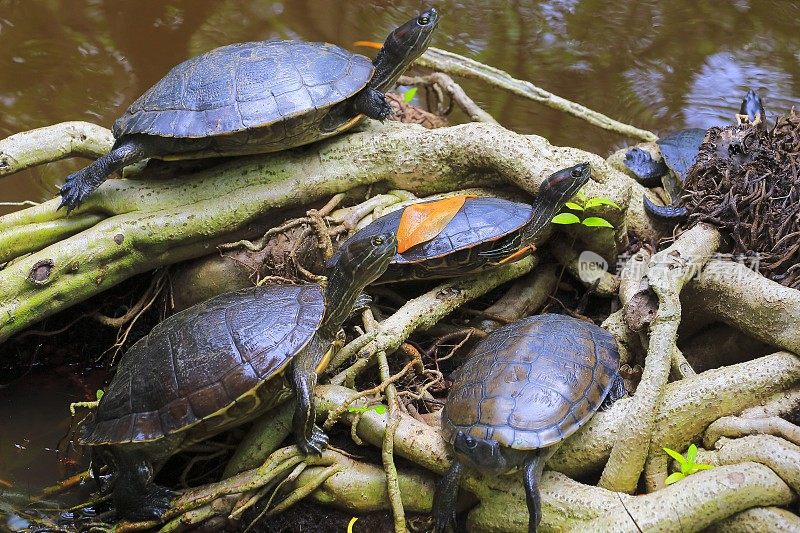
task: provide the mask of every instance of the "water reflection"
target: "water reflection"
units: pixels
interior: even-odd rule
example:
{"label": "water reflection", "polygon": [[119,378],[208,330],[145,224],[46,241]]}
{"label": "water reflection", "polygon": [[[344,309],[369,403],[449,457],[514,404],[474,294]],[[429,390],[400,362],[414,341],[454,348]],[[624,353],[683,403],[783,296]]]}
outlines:
{"label": "water reflection", "polygon": [[[444,15],[434,44],[503,68],[515,75],[623,121],[661,132],[685,126],[708,126],[727,122],[747,86],[759,88],[771,113],[782,111],[797,103],[800,38],[794,22],[800,18],[800,4],[778,0],[741,1],[730,3],[688,0],[608,3],[600,0],[501,1],[461,2],[451,0],[434,2]],[[287,2],[256,0],[4,0],[0,25],[0,137],[63,120],[89,120],[108,126],[137,96],[184,58],[230,42],[278,38],[324,40],[346,46],[359,39],[380,39],[421,5],[418,1],[388,1],[302,0]],[[622,143],[621,139],[566,116],[468,82],[467,90],[505,125],[517,131],[543,134],[557,144],[570,144],[603,153]],[[57,163],[50,168],[3,180],[0,200],[48,198],[66,173],[80,163]]]}

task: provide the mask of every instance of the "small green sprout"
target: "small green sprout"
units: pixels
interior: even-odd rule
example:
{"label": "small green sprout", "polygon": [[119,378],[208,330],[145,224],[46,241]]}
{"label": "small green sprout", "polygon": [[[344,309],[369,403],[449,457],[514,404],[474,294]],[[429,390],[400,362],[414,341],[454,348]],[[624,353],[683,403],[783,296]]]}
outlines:
{"label": "small green sprout", "polygon": [[104,394],[104,392],[102,389],[98,389],[97,391],[96,389],[96,400],[99,401],[101,400]]}
{"label": "small green sprout", "polygon": [[353,413],[358,413],[362,414],[372,410],[379,414],[384,414],[387,410],[386,406],[382,404],[371,406],[354,406],[348,407],[348,412]]}
{"label": "small green sprout", "polygon": [[410,103],[413,99],[415,96],[417,92],[417,87],[412,87],[404,93],[403,94],[403,99],[404,103]]}
{"label": "small green sprout", "polygon": [[[580,223],[588,227],[600,227],[613,228],[613,225],[603,218],[599,217],[586,217],[582,219],[573,213],[566,212],[556,215],[552,220],[553,223],[558,224],[567,225]],[[578,202],[574,201],[566,202],[564,207],[576,211],[584,211],[590,208],[597,207],[601,205],[606,205],[621,210],[618,204],[609,198],[599,197],[587,198],[580,190],[575,197]]]}
{"label": "small green sprout", "polygon": [[665,447],[664,451],[679,463],[681,467],[681,471],[672,473],[665,481],[666,485],[672,484],[680,480],[689,475],[696,473],[697,471],[710,469],[714,466],[709,464],[695,463],[696,456],[698,450],[696,444],[691,444],[686,453],[686,457],[682,456],[679,452]]}

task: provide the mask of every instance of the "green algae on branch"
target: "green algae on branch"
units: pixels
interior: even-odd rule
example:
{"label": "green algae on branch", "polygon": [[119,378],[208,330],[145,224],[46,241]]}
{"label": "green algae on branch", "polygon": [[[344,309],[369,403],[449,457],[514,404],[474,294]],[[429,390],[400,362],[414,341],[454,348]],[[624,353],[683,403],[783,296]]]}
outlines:
{"label": "green algae on branch", "polygon": [[[212,252],[216,245],[258,234],[257,221],[272,209],[307,204],[359,186],[383,182],[393,188],[428,194],[473,186],[508,182],[535,194],[542,180],[555,170],[589,160],[600,183],[591,182],[587,188],[592,195],[608,197],[625,207],[629,198],[639,198],[634,181],[607,166],[600,157],[577,149],[554,147],[541,137],[519,135],[497,126],[474,123],[434,130],[404,125],[390,125],[346,135],[296,151],[240,158],[190,176],[165,180],[108,180],[78,209],[69,215],[57,208],[57,199],[0,218],[0,249],[9,247],[11,235],[33,224],[52,220],[53,237],[43,236],[40,242],[46,244],[0,271],[0,341],[38,321],[98,293],[135,274]],[[626,211],[626,226],[646,237],[655,234],[641,211],[634,206]],[[108,217],[67,238],[61,238],[73,231],[75,217],[102,215]],[[50,264],[39,284],[28,281],[37,266]]]}

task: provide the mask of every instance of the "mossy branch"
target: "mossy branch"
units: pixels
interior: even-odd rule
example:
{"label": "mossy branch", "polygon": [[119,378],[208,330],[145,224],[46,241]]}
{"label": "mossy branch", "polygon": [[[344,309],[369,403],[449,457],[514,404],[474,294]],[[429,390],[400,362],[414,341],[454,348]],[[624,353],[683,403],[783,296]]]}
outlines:
{"label": "mossy branch", "polygon": [[[0,218],[0,250],[9,247],[8,234],[27,231],[27,225],[51,221],[54,237],[41,241],[53,243],[0,272],[0,341],[52,313],[62,310],[139,272],[208,253],[216,244],[254,235],[257,229],[253,224],[272,209],[304,204],[362,185],[384,182],[393,187],[425,194],[506,181],[535,194],[542,179],[555,170],[589,160],[598,181],[589,183],[590,194],[609,197],[624,206],[638,184],[607,166],[600,157],[575,149],[554,147],[539,137],[518,135],[497,126],[475,123],[433,130],[403,125],[386,125],[378,133],[367,131],[346,135],[296,151],[240,158],[186,177],[166,180],[109,180],[68,218],[64,210],[57,211],[57,199]],[[75,218],[92,214],[108,217],[93,226],[63,240],[56,240],[73,231]],[[653,235],[644,215],[631,208],[628,212],[628,227]],[[32,283],[28,280],[35,267],[53,262],[43,283]]]}

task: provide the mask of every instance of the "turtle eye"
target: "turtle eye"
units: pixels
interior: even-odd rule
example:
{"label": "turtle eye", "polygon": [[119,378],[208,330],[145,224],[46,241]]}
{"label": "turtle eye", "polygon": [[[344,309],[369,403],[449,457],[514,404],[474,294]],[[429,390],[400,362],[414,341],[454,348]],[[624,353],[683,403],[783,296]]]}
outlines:
{"label": "turtle eye", "polygon": [[423,25],[423,26],[428,24],[430,21],[429,17],[427,16],[422,16],[417,19],[418,24]]}
{"label": "turtle eye", "polygon": [[573,178],[577,178],[581,177],[582,173],[581,169],[577,168],[576,168],[571,171],[571,175]]}
{"label": "turtle eye", "polygon": [[465,439],[465,445],[470,449],[475,449],[477,446],[477,442],[473,437],[469,436],[468,435]]}
{"label": "turtle eye", "polygon": [[371,242],[374,246],[379,246],[385,243],[385,238],[379,235],[377,236],[372,237]]}

